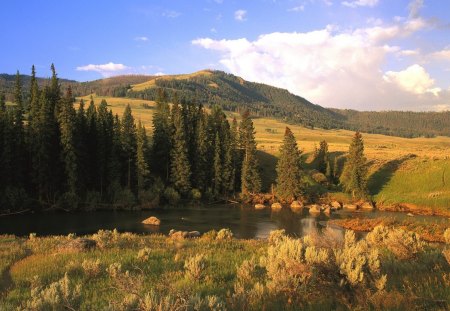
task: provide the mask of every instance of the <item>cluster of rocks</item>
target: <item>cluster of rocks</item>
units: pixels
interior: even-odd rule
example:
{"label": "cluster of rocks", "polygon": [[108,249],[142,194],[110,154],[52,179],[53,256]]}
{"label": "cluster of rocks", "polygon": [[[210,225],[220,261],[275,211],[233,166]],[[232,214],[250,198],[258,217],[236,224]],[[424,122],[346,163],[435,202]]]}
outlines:
{"label": "cluster of rocks", "polygon": [[[329,215],[334,211],[339,210],[343,208],[349,210],[356,210],[360,209],[369,210],[374,210],[374,205],[370,202],[361,202],[354,204],[343,204],[338,201],[332,201],[328,203],[324,204],[314,204],[306,205],[300,201],[293,201],[289,206],[292,211],[296,212],[303,211],[303,209],[308,209],[310,214],[318,214],[323,213]],[[283,205],[277,202],[271,205],[271,210],[278,210],[282,209]],[[268,206],[259,203],[254,206],[257,210],[264,209]]]}
{"label": "cluster of rocks", "polygon": [[172,228],[169,232],[169,237],[175,239],[180,239],[195,238],[199,238],[201,235],[199,231],[189,231],[191,232],[185,231],[177,231],[173,229]]}

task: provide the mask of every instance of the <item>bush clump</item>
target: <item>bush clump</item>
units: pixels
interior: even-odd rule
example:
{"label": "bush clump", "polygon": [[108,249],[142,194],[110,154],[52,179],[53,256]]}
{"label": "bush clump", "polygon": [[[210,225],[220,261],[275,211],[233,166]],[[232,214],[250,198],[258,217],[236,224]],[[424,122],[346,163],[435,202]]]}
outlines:
{"label": "bush clump", "polygon": [[207,265],[206,256],[202,254],[199,254],[186,260],[184,265],[185,271],[186,276],[189,278],[197,281],[203,279],[205,275],[205,271],[207,267]]}
{"label": "bush clump", "polygon": [[58,281],[52,283],[47,287],[38,286],[31,289],[31,298],[27,301],[25,303],[22,310],[43,311],[52,310],[56,311],[71,310],[77,309],[81,301],[81,285],[79,284],[74,286],[66,273],[64,277]]}
{"label": "bush clump", "polygon": [[216,240],[231,240],[233,238],[233,234],[231,230],[229,229],[222,229],[218,231],[216,238]]}

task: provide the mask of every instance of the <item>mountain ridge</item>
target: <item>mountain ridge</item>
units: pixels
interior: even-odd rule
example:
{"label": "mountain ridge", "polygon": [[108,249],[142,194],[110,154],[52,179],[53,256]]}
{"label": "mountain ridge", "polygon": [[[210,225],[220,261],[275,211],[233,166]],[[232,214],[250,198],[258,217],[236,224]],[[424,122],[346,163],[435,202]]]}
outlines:
{"label": "mountain ridge", "polygon": [[[247,81],[240,77],[221,71],[206,69],[192,73],[172,75],[153,76],[141,75],[123,75],[83,82],[65,79],[60,79],[61,87],[65,88],[71,85],[74,96],[83,96],[94,93],[104,96],[123,97],[150,100],[156,100],[158,88],[165,89],[169,96],[176,92],[179,98],[189,100],[207,106],[215,104],[222,106],[224,110],[238,112],[249,109],[255,117],[269,117],[296,124],[300,124],[311,128],[318,127],[326,129],[346,129],[394,136],[409,137],[445,135],[450,137],[450,111],[442,112],[380,111],[361,111],[345,109],[326,108],[315,104],[300,96],[291,93],[285,89],[280,88],[261,83]],[[15,75],[0,74],[0,90],[6,91],[7,99],[12,100],[15,80]],[[29,86],[30,76],[21,75],[24,93],[26,99]],[[48,78],[38,78],[39,85],[44,86],[48,82]]]}

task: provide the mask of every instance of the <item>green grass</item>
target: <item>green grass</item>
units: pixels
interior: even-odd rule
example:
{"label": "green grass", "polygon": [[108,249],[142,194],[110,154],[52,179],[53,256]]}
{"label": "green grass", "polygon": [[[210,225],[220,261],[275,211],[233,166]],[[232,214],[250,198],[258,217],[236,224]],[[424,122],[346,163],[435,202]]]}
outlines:
{"label": "green grass", "polygon": [[[132,291],[143,297],[146,293],[153,292],[159,296],[186,297],[215,295],[228,304],[229,308],[237,287],[255,283],[265,286],[279,277],[283,280],[283,265],[279,266],[280,272],[269,278],[266,269],[258,268],[242,280],[236,273],[244,260],[253,260],[259,266],[262,256],[275,256],[274,260],[282,259],[287,254],[285,248],[281,247],[280,252],[269,253],[270,246],[266,240],[215,240],[209,237],[192,240],[175,240],[159,235],[109,234],[108,247],[85,252],[61,250],[60,246],[72,239],[64,236],[55,236],[31,239],[0,235],[1,262],[8,262],[7,272],[11,275],[11,284],[6,288],[0,288],[0,310],[24,309],[26,301],[33,298],[31,288],[39,285],[42,289],[59,280],[67,273],[72,284],[81,284],[81,298],[78,310],[103,310],[113,303],[123,302]],[[409,306],[428,304],[428,310],[436,309],[435,302],[450,298],[450,267],[441,253],[442,248],[433,244],[427,244],[414,258],[400,259],[381,244],[374,246],[380,249],[381,273],[388,276],[388,291],[378,292],[372,287],[370,278],[365,282],[355,287],[340,287],[342,275],[332,256],[330,262],[326,260],[326,266],[317,265],[309,273],[315,273],[309,286],[296,289],[292,294],[286,295],[285,289],[265,287],[263,296],[256,299],[250,287],[245,293],[247,299],[245,303],[248,310],[257,310],[262,306],[283,310],[295,309],[290,300],[300,302],[305,309],[312,310],[335,308],[343,310],[375,302],[371,300],[381,295],[385,298],[393,295],[407,301],[413,291],[420,301],[409,301]],[[185,270],[185,262],[197,254],[205,255],[206,268],[202,273],[202,280],[194,280],[187,277]],[[314,247],[332,250],[343,246],[323,246],[320,236],[305,238],[302,243],[313,243]],[[94,274],[89,274],[82,264],[85,260],[95,261],[99,259],[99,266]],[[122,265],[122,271],[118,277],[112,277],[106,270],[113,263]],[[147,259],[138,258],[138,252],[146,246],[150,251]],[[327,292],[326,301],[322,292],[319,288]],[[17,256],[17,247],[22,251],[21,255]],[[421,285],[409,288],[412,283]]]}

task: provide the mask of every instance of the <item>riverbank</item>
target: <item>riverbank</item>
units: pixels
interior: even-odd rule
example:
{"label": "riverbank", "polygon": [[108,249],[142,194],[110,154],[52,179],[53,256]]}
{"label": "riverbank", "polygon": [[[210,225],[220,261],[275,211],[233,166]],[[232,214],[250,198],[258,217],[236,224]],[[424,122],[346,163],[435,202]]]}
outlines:
{"label": "riverbank", "polygon": [[268,309],[286,310],[363,309],[418,309],[436,310],[447,308],[450,300],[450,266],[442,253],[442,248],[415,238],[411,233],[395,228],[369,235],[358,241],[352,232],[347,232],[343,238],[326,229],[323,235],[312,234],[300,239],[285,236],[282,231],[273,231],[267,240],[251,240],[234,239],[228,230],[207,232],[197,239],[172,238],[162,235],[140,235],[103,230],[79,239],[76,235],[20,238],[13,236],[0,236],[0,275],[8,276],[0,281],[0,310],[48,310],[54,308],[77,310],[192,310],[234,310],[238,309],[255,310]]}

